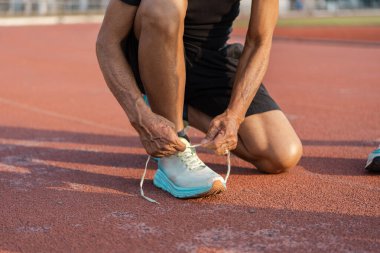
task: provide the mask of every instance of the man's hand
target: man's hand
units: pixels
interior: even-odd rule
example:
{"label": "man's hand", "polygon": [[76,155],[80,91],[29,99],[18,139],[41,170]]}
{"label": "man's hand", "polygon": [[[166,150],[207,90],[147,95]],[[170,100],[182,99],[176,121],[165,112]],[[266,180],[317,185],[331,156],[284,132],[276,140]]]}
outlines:
{"label": "man's hand", "polygon": [[179,151],[184,151],[186,148],[185,144],[179,139],[175,130],[175,125],[170,121],[163,117],[152,112],[145,114],[139,125],[135,126],[136,129],[140,135],[140,139],[144,147],[148,154],[157,157],[163,157],[167,156],[172,155]]}
{"label": "man's hand", "polygon": [[226,150],[233,150],[236,148],[238,140],[238,130],[243,120],[243,118],[227,110],[222,114],[219,115],[212,120],[210,124],[208,132],[205,138],[202,142],[206,144],[203,146],[211,149],[214,149],[216,154],[221,155],[226,154]]}

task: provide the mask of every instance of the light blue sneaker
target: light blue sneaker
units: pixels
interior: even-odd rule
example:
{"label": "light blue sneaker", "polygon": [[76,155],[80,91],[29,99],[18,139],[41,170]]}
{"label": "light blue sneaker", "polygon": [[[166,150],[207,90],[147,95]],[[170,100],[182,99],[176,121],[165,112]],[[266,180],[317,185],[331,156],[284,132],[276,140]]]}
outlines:
{"label": "light blue sneaker", "polygon": [[365,169],[372,172],[380,172],[380,146],[375,150],[371,153],[369,155]]}
{"label": "light blue sneaker", "polygon": [[216,173],[202,162],[197,155],[194,148],[190,147],[190,143],[184,138],[179,138],[187,147],[184,152],[178,152],[177,154],[167,157],[161,158],[158,162],[158,169],[154,177],[153,182],[155,186],[168,192],[178,198],[192,198],[203,197],[220,193],[226,190],[226,183],[222,176]]}

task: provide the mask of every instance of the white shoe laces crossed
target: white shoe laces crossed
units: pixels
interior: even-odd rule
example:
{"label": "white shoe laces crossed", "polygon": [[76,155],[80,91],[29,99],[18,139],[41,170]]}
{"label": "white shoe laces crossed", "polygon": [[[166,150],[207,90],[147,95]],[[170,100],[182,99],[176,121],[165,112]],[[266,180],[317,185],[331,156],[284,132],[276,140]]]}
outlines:
{"label": "white shoe laces crossed", "polygon": [[177,153],[177,155],[186,166],[189,170],[193,171],[194,170],[199,170],[205,168],[206,166],[199,158],[195,153],[195,148],[193,145],[192,147],[186,148],[185,151]]}
{"label": "white shoe laces crossed", "polygon": [[[183,152],[184,154],[181,160],[185,162],[186,166],[191,170],[193,170],[199,166],[205,166],[198,157],[192,155],[192,151],[188,152],[187,150]],[[143,185],[145,178],[147,170],[148,165],[151,158],[151,156],[149,155],[146,162],[143,174],[141,178],[140,185],[140,193],[141,197],[142,197],[150,202],[158,204],[160,203],[149,197],[145,196],[143,189]],[[225,184],[227,184],[228,176],[229,178],[231,168],[230,157],[230,151],[227,151],[226,156],[227,154],[227,172],[225,178],[224,177]],[[194,148],[194,149],[200,146],[205,145],[203,144],[196,144],[194,145],[189,146],[185,149],[190,149]]]}

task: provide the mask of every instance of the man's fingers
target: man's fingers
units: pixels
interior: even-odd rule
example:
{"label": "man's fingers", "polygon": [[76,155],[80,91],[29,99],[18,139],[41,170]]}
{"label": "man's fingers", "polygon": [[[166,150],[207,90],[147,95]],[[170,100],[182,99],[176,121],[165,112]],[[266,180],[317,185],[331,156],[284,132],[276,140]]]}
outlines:
{"label": "man's fingers", "polygon": [[162,142],[156,141],[158,142],[150,143],[150,144],[146,146],[146,149],[147,153],[155,157],[160,157],[169,156],[179,151],[175,148],[176,143],[172,143],[176,141],[168,141]]}
{"label": "man's fingers", "polygon": [[176,150],[172,148],[173,149],[165,150],[159,150],[155,151],[151,154],[152,156],[160,158],[169,156],[174,154],[178,151]]}
{"label": "man's fingers", "polygon": [[166,145],[158,150],[155,151],[153,156],[159,157],[163,157],[172,155],[178,152],[179,151],[183,152],[186,148],[186,145],[179,140],[179,141],[174,144]]}
{"label": "man's fingers", "polygon": [[205,144],[201,144],[203,145],[201,146],[209,149],[213,149],[213,150],[215,149],[215,145],[214,141],[210,141],[208,140],[203,143]]}
{"label": "man's fingers", "polygon": [[185,151],[186,147],[186,145],[178,138],[176,138],[176,145],[174,147],[177,151],[181,151],[181,152]]}
{"label": "man's fingers", "polygon": [[224,145],[222,145],[222,146],[215,150],[215,153],[218,155],[225,155],[228,153],[225,151],[229,151],[227,147]]}
{"label": "man's fingers", "polygon": [[220,130],[218,124],[213,122],[214,123],[211,123],[210,127],[206,135],[205,139],[211,141],[214,139],[219,132]]}
{"label": "man's fingers", "polygon": [[161,152],[170,153],[172,154],[177,152],[177,149],[172,145],[166,145],[164,148],[160,149]]}
{"label": "man's fingers", "polygon": [[177,151],[181,151],[181,152],[185,150],[186,149],[186,145],[181,141],[177,134],[173,130],[173,133],[172,131],[169,138],[170,144],[170,146]]}
{"label": "man's fingers", "polygon": [[213,140],[206,143],[202,145],[203,147],[214,150],[218,149],[222,143],[220,136],[219,138],[220,134],[218,134]]}
{"label": "man's fingers", "polygon": [[229,143],[224,143],[220,145],[215,151],[216,154],[219,155],[225,155],[229,152],[228,151],[234,150],[236,147],[237,146]]}
{"label": "man's fingers", "polygon": [[203,145],[202,146],[209,149],[215,150],[220,146],[219,142],[215,141],[217,140],[213,140]]}
{"label": "man's fingers", "polygon": [[202,142],[203,145],[202,146],[206,148],[212,149],[216,150],[219,145],[219,136],[223,136],[225,132],[214,124],[212,124],[205,138]]}
{"label": "man's fingers", "polygon": [[219,134],[214,140],[213,142],[209,144],[210,147],[215,150],[215,153],[219,155],[224,155],[226,152],[226,150],[230,151],[235,149],[237,145],[237,141],[235,137],[231,135],[230,135],[227,137],[223,135]]}

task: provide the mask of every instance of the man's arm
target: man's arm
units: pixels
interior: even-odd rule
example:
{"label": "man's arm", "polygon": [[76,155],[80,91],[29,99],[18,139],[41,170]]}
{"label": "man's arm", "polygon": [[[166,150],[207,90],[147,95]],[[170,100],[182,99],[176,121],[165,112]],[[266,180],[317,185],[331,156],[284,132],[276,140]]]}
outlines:
{"label": "man's arm", "polygon": [[222,114],[214,118],[211,123],[205,141],[205,146],[214,149],[217,154],[225,154],[226,150],[232,150],[236,148],[238,139],[238,130],[245,117],[245,115],[260,85],[267,69],[272,41],[273,33],[277,21],[278,11],[278,0],[252,0],[251,15],[244,49],[237,68],[236,77],[232,92],[231,99],[226,111]]}
{"label": "man's arm", "polygon": [[144,147],[149,154],[159,157],[166,156],[174,153],[185,148],[184,144],[179,140],[174,129],[174,124],[168,120],[158,115],[153,113],[145,103],[139,90],[133,73],[129,64],[124,56],[120,43],[131,31],[134,23],[137,7],[123,3],[119,0],[111,0],[107,9],[98,37],[96,45],[96,51],[99,64],[106,82],[111,91],[126,113],[132,125],[137,131]]}
{"label": "man's arm", "polygon": [[136,81],[130,66],[124,56],[120,44],[123,39],[128,35],[132,28],[137,8],[136,6],[127,5],[118,0],[112,0],[109,4],[100,30],[98,36],[96,46],[96,51],[99,64],[106,82],[108,86],[126,113],[132,125],[137,125],[144,112],[148,111],[148,109],[144,102],[140,92],[137,87]]}
{"label": "man's arm", "polygon": [[268,66],[270,51],[272,43],[273,32],[276,25],[278,14],[278,0],[252,0],[251,14],[244,50],[239,62],[237,70],[236,77],[228,110],[239,117],[244,118],[245,114],[255,95],[264,77]]}

